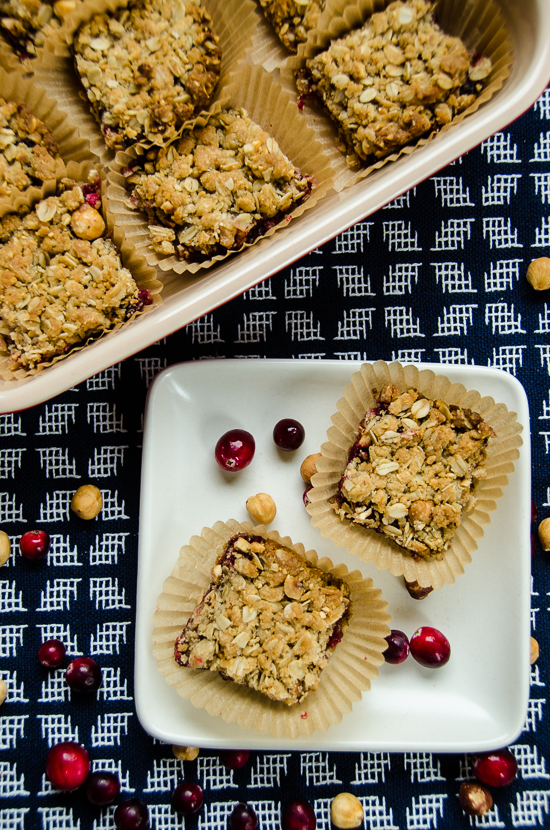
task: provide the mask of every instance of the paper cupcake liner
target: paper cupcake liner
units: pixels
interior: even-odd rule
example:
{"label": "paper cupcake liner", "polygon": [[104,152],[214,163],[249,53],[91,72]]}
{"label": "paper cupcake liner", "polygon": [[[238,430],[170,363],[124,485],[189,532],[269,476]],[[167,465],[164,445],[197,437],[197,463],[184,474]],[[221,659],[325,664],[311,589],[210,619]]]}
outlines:
{"label": "paper cupcake liner", "polygon": [[[123,230],[115,224],[113,216],[110,212],[105,192],[105,180],[101,166],[90,161],[82,163],[71,161],[67,164],[65,175],[78,183],[86,183],[89,172],[96,168],[102,177],[102,207],[106,230],[119,250],[123,266],[129,269],[135,281],[140,289],[147,289],[151,295],[152,303],[123,323],[119,323],[104,333],[91,337],[84,343],[77,345],[67,353],[40,364],[34,369],[12,369],[9,355],[0,351],[0,379],[5,382],[20,383],[60,361],[69,359],[72,354],[85,348],[87,344],[110,336],[123,326],[131,325],[141,316],[152,312],[161,302],[162,283],[157,279],[156,271],[148,265],[130,241],[126,239]],[[47,184],[42,198],[56,194],[57,180],[51,180]],[[28,200],[27,205],[34,204],[37,200]]]}
{"label": "paper cupcake liner", "polygon": [[[363,577],[359,571],[349,572],[344,565],[334,565],[327,557],[319,560],[315,551],[305,551],[304,546],[263,527],[231,520],[226,523],[218,522],[211,528],[206,528],[180,551],[179,558],[158,599],[153,622],[153,652],[159,668],[169,685],[198,708],[203,708],[214,717],[222,717],[224,721],[279,738],[309,737],[315,732],[323,732],[340,721],[369,688],[384,660],[382,653],[387,646],[385,638],[389,633],[391,618],[386,611],[387,603],[381,599],[381,591],[373,588],[371,579]],[[240,532],[258,534],[281,543],[305,557],[311,564],[346,581],[351,592],[351,616],[343,637],[322,673],[319,687],[300,704],[289,707],[245,686],[223,680],[219,672],[182,668],[174,660],[174,645],[197,602],[210,583],[211,569],[230,538]]]}
{"label": "paper cupcake liner", "polygon": [[[419,370],[416,366],[380,361],[365,364],[352,377],[337,405],[337,413],[331,417],[333,425],[327,431],[328,442],[322,445],[321,456],[317,462],[317,472],[312,478],[308,509],[313,527],[319,528],[321,535],[366,562],[373,562],[379,570],[389,569],[394,576],[404,576],[408,582],[418,581],[421,587],[441,588],[445,584],[453,584],[469,563],[480,539],[514,468],[514,462],[519,456],[522,428],[515,413],[509,411],[506,406],[450,380],[443,375],[437,375],[431,370]],[[462,520],[448,548],[438,559],[418,560],[384,535],[373,530],[341,521],[334,511],[331,503],[347,464],[349,448],[355,443],[360,422],[375,402],[377,392],[388,384],[395,384],[401,392],[413,387],[432,400],[438,399],[479,412],[496,433],[496,438],[490,440],[484,465],[487,475],[479,481],[474,491],[475,507],[462,514]]]}
{"label": "paper cupcake liner", "polygon": [[[46,39],[45,43],[36,47],[36,56],[22,59],[19,55],[5,39],[0,34],[0,66],[9,71],[19,71],[19,72],[32,75],[36,70],[45,54],[51,49],[52,42],[58,39],[69,17],[68,15],[63,19],[58,18],[55,12],[52,18],[54,22],[54,26],[48,25],[45,28],[44,35]],[[74,0],[76,8],[72,15],[77,14],[83,5],[83,0]]]}
{"label": "paper cupcake liner", "polygon": [[[272,76],[260,67],[255,67],[245,64],[233,75],[224,95],[215,102],[209,114],[196,120],[195,125],[204,126],[211,116],[219,112],[223,107],[232,106],[245,109],[249,117],[275,138],[281,149],[302,172],[314,178],[315,186],[307,200],[296,207],[279,223],[253,242],[245,244],[240,250],[256,245],[287,227],[290,220],[294,223],[299,216],[312,209],[332,187],[334,171],[325,151],[325,144],[304,124],[291,91],[282,87]],[[117,154],[108,174],[109,187],[107,192],[116,221],[134,243],[150,265],[157,266],[163,271],[179,274],[187,273],[194,274],[238,252],[234,251],[218,255],[202,262],[188,262],[180,260],[174,255],[164,257],[151,250],[148,219],[145,214],[128,207],[129,196],[123,171],[131,165],[137,157],[145,152],[145,145],[139,145]]]}
{"label": "paper cupcake liner", "polygon": [[[71,161],[81,163],[92,160],[94,155],[87,140],[80,137],[75,124],[58,108],[56,100],[44,94],[44,90],[37,85],[32,78],[26,78],[15,72],[8,73],[0,67],[0,96],[6,100],[24,104],[36,118],[40,119],[50,131],[59,147],[60,154],[65,164]],[[17,211],[22,205],[43,199],[46,191],[46,182],[42,186],[32,185],[23,192],[16,191],[12,196],[0,197],[0,218],[7,213]]]}
{"label": "paper cupcake liner", "polygon": [[[336,185],[337,191],[347,188],[389,163],[414,152],[452,129],[465,118],[475,112],[501,89],[510,75],[513,62],[512,46],[498,2],[494,0],[436,0],[435,4],[438,23],[444,31],[452,35],[461,37],[470,51],[475,51],[491,59],[493,68],[485,88],[472,106],[454,118],[452,122],[394,153],[358,171],[351,171],[346,164],[345,157],[337,148],[338,133],[336,127],[320,101],[306,102],[303,113],[309,125],[315,130],[320,120],[330,121],[332,132],[332,156],[339,173]],[[373,13],[384,9],[392,0],[327,0],[327,5],[319,20],[318,27],[309,32],[308,40],[299,46],[297,55],[289,58],[281,73],[293,75],[305,66],[306,60],[327,49],[331,41],[344,36],[353,29],[361,27]]]}

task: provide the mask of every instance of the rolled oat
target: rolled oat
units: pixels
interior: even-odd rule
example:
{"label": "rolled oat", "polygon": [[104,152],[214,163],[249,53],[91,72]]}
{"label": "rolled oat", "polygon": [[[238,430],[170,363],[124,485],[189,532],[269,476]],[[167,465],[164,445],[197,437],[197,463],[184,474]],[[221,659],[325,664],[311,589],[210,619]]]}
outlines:
{"label": "rolled oat", "polygon": [[320,15],[325,7],[325,0],[259,0],[266,17],[271,23],[282,43],[292,52],[296,52],[299,44],[307,39],[308,31],[316,26]]}

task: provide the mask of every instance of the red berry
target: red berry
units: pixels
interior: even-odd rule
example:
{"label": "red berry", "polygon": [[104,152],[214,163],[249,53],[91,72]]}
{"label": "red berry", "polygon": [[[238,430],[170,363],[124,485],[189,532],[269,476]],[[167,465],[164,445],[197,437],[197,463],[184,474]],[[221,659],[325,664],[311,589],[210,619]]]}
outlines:
{"label": "red berry", "polygon": [[310,504],[309,493],[313,488],[313,487],[314,486],[310,485],[303,491],[302,499],[303,497],[303,502],[306,507]]}
{"label": "red berry", "polygon": [[144,830],[148,827],[148,823],[149,816],[147,807],[139,798],[133,798],[121,802],[117,807],[114,813],[114,819],[116,830]]}
{"label": "red berry", "polygon": [[297,450],[303,443],[305,436],[305,431],[303,426],[297,421],[293,419],[281,419],[275,426],[273,432],[273,439],[278,448],[284,451],[289,452]]}
{"label": "red berry", "polygon": [[409,641],[405,633],[399,630],[395,629],[385,638],[388,644],[388,646],[383,653],[386,662],[393,664],[400,664],[408,657],[410,648],[409,647]]}
{"label": "red berry", "polygon": [[202,789],[197,783],[182,781],[176,787],[173,791],[171,797],[171,807],[178,813],[182,815],[190,815],[196,812],[202,807],[203,801],[203,793]]}
{"label": "red berry", "polygon": [[48,668],[55,668],[61,665],[65,657],[66,651],[65,645],[60,641],[56,639],[51,639],[43,643],[38,650],[38,659],[41,664]]}
{"label": "red berry", "polygon": [[233,810],[230,816],[230,824],[231,830],[256,830],[258,823],[258,819],[256,813],[250,805],[243,803],[239,803]]}
{"label": "red berry", "polygon": [[312,807],[308,801],[300,799],[295,799],[286,802],[283,807],[281,818],[281,830],[315,830],[316,826],[316,818]]}
{"label": "red berry", "polygon": [[451,650],[449,642],[445,636],[438,630],[429,626],[425,626],[418,629],[413,635],[410,640],[410,652],[414,659],[422,665],[429,668],[438,668],[443,666],[449,661]]}
{"label": "red berry", "polygon": [[483,783],[489,786],[501,787],[510,784],[515,778],[517,774],[518,766],[517,760],[511,751],[506,748],[489,752],[476,754],[473,761],[472,768],[474,775]]}
{"label": "red berry", "polygon": [[254,457],[255,449],[255,441],[252,435],[247,431],[240,429],[232,429],[221,436],[216,445],[215,450],[215,457],[217,462],[224,470],[231,471],[240,471],[249,465]]}
{"label": "red berry", "polygon": [[120,793],[121,786],[118,775],[111,772],[99,771],[90,774],[87,780],[86,787],[86,794],[90,802],[98,806],[106,806],[112,804]]}
{"label": "red berry", "polygon": [[82,785],[88,776],[90,769],[90,761],[86,749],[81,745],[75,742],[64,742],[54,746],[49,750],[46,762],[46,775],[55,789],[66,791],[71,791]]}
{"label": "red berry", "polygon": [[67,667],[65,673],[65,678],[68,685],[73,689],[80,691],[96,691],[101,684],[102,676],[102,672],[100,667],[95,660],[89,657],[79,657],[72,661]]}
{"label": "red berry", "polygon": [[21,554],[30,561],[38,561],[44,559],[48,554],[50,543],[50,538],[47,532],[42,530],[34,530],[25,532],[22,536],[19,543]]}
{"label": "red berry", "polygon": [[250,753],[248,750],[225,750],[220,753],[220,759],[225,766],[230,769],[235,770],[242,768],[248,761]]}

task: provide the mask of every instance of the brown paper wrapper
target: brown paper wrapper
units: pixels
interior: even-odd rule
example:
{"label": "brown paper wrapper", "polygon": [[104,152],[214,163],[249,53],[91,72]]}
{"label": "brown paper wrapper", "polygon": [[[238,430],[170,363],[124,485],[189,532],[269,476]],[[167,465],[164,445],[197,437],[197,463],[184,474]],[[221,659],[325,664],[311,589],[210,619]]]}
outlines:
{"label": "brown paper wrapper", "polygon": [[[336,148],[337,128],[331,123],[333,149],[331,155],[338,172],[336,189],[341,190],[354,184],[389,163],[414,152],[447,132],[489,100],[501,89],[510,75],[513,62],[512,45],[497,0],[436,0],[435,4],[438,23],[446,33],[462,38],[468,49],[491,59],[493,68],[482,93],[468,109],[459,115],[449,124],[393,154],[355,172],[348,170],[344,155]],[[392,0],[327,0],[327,4],[316,29],[311,30],[307,41],[299,46],[297,55],[289,58],[281,72],[292,76],[305,65],[306,60],[327,49],[331,41],[344,36],[353,29],[361,27],[373,13],[384,9]],[[315,131],[318,127],[318,120],[331,121],[322,104],[308,101],[303,111],[307,123]],[[273,62],[273,53],[263,41],[265,59]]]}
{"label": "brown paper wrapper", "polygon": [[[71,161],[67,165],[65,175],[78,183],[86,183],[90,170],[97,169],[102,178],[102,201],[103,215],[106,225],[106,234],[110,234],[120,253],[123,266],[129,269],[139,288],[146,289],[150,292],[153,302],[124,323],[120,323],[103,334],[91,338],[86,342],[93,342],[101,337],[110,337],[123,326],[132,325],[140,316],[152,312],[161,302],[162,283],[157,279],[156,271],[147,264],[144,259],[135,249],[132,243],[125,238],[123,230],[115,224],[114,218],[109,209],[105,191],[105,181],[101,166],[92,162],[79,163]],[[21,368],[13,370],[9,355],[0,351],[0,379],[5,382],[18,383],[31,377],[62,360],[69,359],[71,355],[85,347],[87,343],[81,343],[65,354],[43,363],[31,370]],[[56,181],[53,180],[47,183],[42,199],[56,193]],[[28,204],[35,204],[30,199]]]}
{"label": "brown paper wrapper", "polygon": [[[223,96],[211,108],[211,114],[218,113],[225,105],[245,109],[249,117],[275,138],[281,149],[302,172],[314,178],[315,187],[307,200],[295,208],[278,224],[257,240],[244,246],[242,250],[257,244],[286,228],[290,220],[294,223],[299,216],[312,209],[331,187],[333,180],[333,169],[325,151],[325,145],[302,120],[293,93],[276,82],[274,77],[259,67],[244,65],[233,76]],[[185,272],[194,274],[238,252],[233,251],[198,263],[190,263],[178,260],[176,256],[162,256],[151,250],[147,216],[128,207],[128,193],[123,172],[144,150],[142,145],[117,153],[108,175],[109,186],[107,193],[117,222],[150,264],[163,270],[181,274]],[[209,116],[195,120],[197,125],[204,126],[208,121]]]}
{"label": "brown paper wrapper", "polygon": [[[522,428],[515,413],[509,411],[506,406],[450,380],[443,375],[437,375],[431,370],[419,370],[416,366],[380,362],[363,364],[345,388],[327,434],[328,442],[321,446],[322,457],[317,460],[317,472],[312,478],[313,488],[307,493],[311,503],[307,507],[313,525],[327,538],[365,562],[373,562],[379,570],[389,569],[394,576],[404,576],[408,582],[418,581],[421,587],[441,588],[445,584],[453,584],[469,563],[480,539],[514,468],[514,462],[519,456]],[[331,500],[337,492],[337,485],[346,467],[349,449],[355,442],[359,425],[367,410],[374,405],[377,392],[389,383],[397,385],[401,392],[413,387],[431,399],[437,399],[471,409],[482,415],[497,434],[490,442],[485,463],[486,478],[479,481],[474,492],[475,502],[473,509],[465,513],[448,549],[437,559],[419,561],[384,535],[373,530],[341,521],[331,506]]]}
{"label": "brown paper wrapper", "polygon": [[[26,78],[15,72],[8,73],[0,67],[0,96],[6,100],[25,104],[35,117],[41,120],[51,132],[59,147],[60,154],[66,165],[70,160],[80,163],[93,159],[93,155],[88,141],[79,136],[78,130],[65,113],[59,109],[54,99],[44,95],[44,90],[37,86],[32,78]],[[0,197],[0,218],[10,212],[18,211],[20,207],[31,202],[36,202],[44,198],[46,191],[46,182],[41,186],[32,186],[21,192],[15,192],[12,196]]]}
{"label": "brown paper wrapper", "polygon": [[[384,660],[382,653],[387,646],[385,638],[389,633],[390,616],[386,611],[387,603],[381,599],[381,592],[373,588],[371,579],[363,577],[359,571],[349,572],[343,564],[334,566],[328,558],[319,559],[314,551],[306,551],[302,545],[265,528],[231,520],[226,523],[219,522],[191,539],[189,544],[181,549],[179,558],[158,599],[153,624],[153,652],[159,668],[169,685],[174,687],[182,697],[198,708],[205,708],[211,715],[273,737],[294,739],[325,731],[331,726],[337,724],[369,688]],[[230,538],[240,532],[255,533],[278,541],[302,555],[312,564],[346,581],[350,587],[352,611],[348,627],[322,674],[319,687],[300,704],[290,707],[272,700],[248,687],[224,680],[217,672],[179,667],[174,658],[174,645],[184,626],[211,579],[211,569]]]}

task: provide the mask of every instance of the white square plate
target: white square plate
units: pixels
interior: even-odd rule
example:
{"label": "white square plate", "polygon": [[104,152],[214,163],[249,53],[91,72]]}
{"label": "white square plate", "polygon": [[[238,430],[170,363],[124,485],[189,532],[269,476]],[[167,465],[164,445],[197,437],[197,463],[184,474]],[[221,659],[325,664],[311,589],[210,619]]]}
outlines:
{"label": "white square plate", "polygon": [[[530,464],[528,403],[522,385],[508,373],[484,367],[432,364],[430,368],[509,406],[525,429],[519,459],[470,565],[453,586],[446,586],[419,603],[408,596],[403,581],[362,562],[324,538],[312,526],[302,503],[303,484],[299,472],[301,460],[322,445],[339,397],[359,363],[339,361],[260,360],[203,361],[174,365],[157,376],[148,395],[145,423],[141,494],[135,664],[135,695],[139,721],[148,732],[165,742],[209,748],[308,749],[350,751],[481,751],[513,743],[523,728],[529,695],[530,577]],[[276,740],[213,717],[180,697],[159,672],[152,651],[152,621],[157,599],[177,559],[180,547],[217,520],[249,520],[244,502],[257,492],[268,492],[275,500],[278,513],[271,527],[312,549],[371,577],[388,602],[393,626],[411,635],[421,625],[431,625],[443,631],[451,642],[451,660],[442,670],[428,670],[410,658],[402,665],[383,665],[372,686],[341,723],[306,740]],[[223,432],[236,426],[250,431],[256,439],[256,454],[251,465],[239,473],[224,473],[214,461],[214,445]],[[293,417],[305,425],[306,441],[296,453],[280,453],[272,441],[272,430],[278,419]]]}

